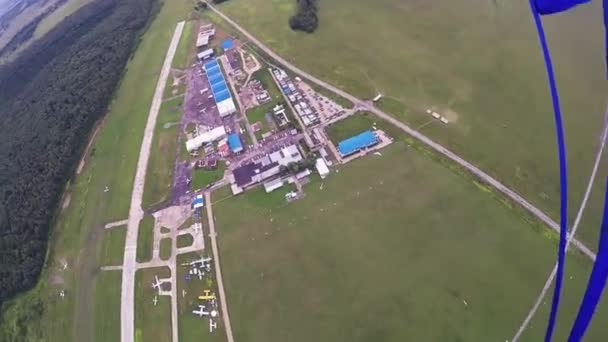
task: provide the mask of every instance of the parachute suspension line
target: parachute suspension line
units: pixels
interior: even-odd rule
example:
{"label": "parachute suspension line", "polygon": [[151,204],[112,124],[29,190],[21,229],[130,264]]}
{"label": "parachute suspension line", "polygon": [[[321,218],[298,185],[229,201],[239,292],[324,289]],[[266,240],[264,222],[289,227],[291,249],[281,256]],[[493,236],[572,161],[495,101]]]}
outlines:
{"label": "parachute suspension line", "polygon": [[575,321],[570,334],[569,341],[576,342],[581,341],[592,319],[606,283],[608,275],[608,183],[607,181],[604,203],[603,219],[602,220],[597,257],[590,276],[585,294]]}
{"label": "parachute suspension line", "polygon": [[551,58],[548,47],[545,34],[540,15],[533,0],[529,0],[530,5],[543,55],[552,100],[553,108],[559,159],[560,187],[560,235],[558,251],[558,264],[551,310],[545,336],[545,342],[551,342],[560,302],[565,262],[565,253],[568,229],[568,192],[566,150],[559,96],[556,84]]}

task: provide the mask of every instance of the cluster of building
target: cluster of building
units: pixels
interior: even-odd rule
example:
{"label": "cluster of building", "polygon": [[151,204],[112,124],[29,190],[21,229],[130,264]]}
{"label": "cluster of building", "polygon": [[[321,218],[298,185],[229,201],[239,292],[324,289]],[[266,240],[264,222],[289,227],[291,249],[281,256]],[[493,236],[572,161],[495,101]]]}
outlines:
{"label": "cluster of building", "polygon": [[285,71],[278,69],[273,69],[272,72],[278,81],[283,92],[292,104],[297,114],[300,118],[305,126],[309,127],[320,123],[320,119],[318,114],[297,88]]}
{"label": "cluster of building", "polygon": [[198,126],[195,131],[196,137],[186,141],[187,152],[192,153],[204,146],[210,146],[217,141],[218,154],[225,157],[231,153],[241,153],[244,149],[239,133],[232,133],[228,134],[224,126],[219,126],[200,133]]}
{"label": "cluster of building", "polygon": [[214,53],[213,49],[209,48],[209,44],[211,39],[215,36],[215,30],[212,24],[208,24],[200,27],[197,37],[196,46],[198,52],[197,56],[199,60],[203,61],[213,57]]}
{"label": "cluster of building", "polygon": [[274,107],[273,108],[273,112],[276,119],[276,121],[279,127],[282,127],[288,124],[290,121],[286,113],[286,109],[285,109],[283,104],[278,104]]}
{"label": "cluster of building", "polygon": [[[307,168],[294,175],[286,172],[285,171],[289,164],[298,163],[304,160],[303,156],[296,144],[285,145],[280,149],[267,154],[253,161],[234,169],[230,177],[231,189],[235,195],[244,191],[261,183],[266,192],[271,192],[281,187],[287,183],[292,183],[297,179],[302,179],[309,176],[312,172]],[[321,178],[325,178],[330,172],[328,167],[324,159],[320,158],[315,161],[315,167]]]}

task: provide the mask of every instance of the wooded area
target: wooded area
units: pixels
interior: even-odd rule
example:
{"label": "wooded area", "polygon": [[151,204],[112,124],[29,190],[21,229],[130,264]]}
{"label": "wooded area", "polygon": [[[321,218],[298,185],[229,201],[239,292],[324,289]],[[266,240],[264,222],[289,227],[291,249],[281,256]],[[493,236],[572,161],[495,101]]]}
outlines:
{"label": "wooded area", "polygon": [[125,66],[141,32],[154,12],[156,0],[106,0],[92,2],[67,18],[42,38],[24,51],[17,60],[0,68],[0,179],[0,304],[7,299],[34,286],[44,262],[52,219],[66,181],[73,172],[95,122],[105,113]]}
{"label": "wooded area", "polygon": [[318,26],[317,5],[317,0],[296,0],[298,8],[297,13],[289,19],[289,24],[292,30],[298,30],[310,33],[314,32]]}

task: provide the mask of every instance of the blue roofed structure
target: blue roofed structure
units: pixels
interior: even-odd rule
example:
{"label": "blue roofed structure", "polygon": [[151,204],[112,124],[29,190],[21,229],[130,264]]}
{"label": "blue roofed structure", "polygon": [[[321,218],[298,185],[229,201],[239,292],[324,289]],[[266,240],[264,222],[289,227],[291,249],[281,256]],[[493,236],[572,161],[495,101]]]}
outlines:
{"label": "blue roofed structure", "polygon": [[218,101],[216,102],[221,102],[231,98],[230,91],[229,93],[228,89],[223,90],[225,91],[217,92],[219,93],[215,94],[215,99]]}
{"label": "blue roofed structure", "polygon": [[243,146],[240,138],[238,134],[234,133],[229,135],[228,136],[228,144],[230,148],[233,153],[238,153],[242,151],[243,150]]}
{"label": "blue roofed structure", "polygon": [[224,79],[220,72],[215,74],[211,75],[208,76],[209,82],[212,85],[214,85],[220,82],[224,82]]}
{"label": "blue roofed structure", "polygon": [[222,41],[221,46],[223,50],[227,50],[232,48],[234,47],[234,43],[232,39],[229,38]]}
{"label": "blue roofed structure", "polygon": [[363,149],[374,145],[378,143],[378,139],[375,133],[371,130],[367,130],[357,135],[342,141],[338,145],[338,149],[342,157],[350,155],[359,151]]}
{"label": "blue roofed structure", "polygon": [[210,61],[204,64],[204,68],[207,69],[214,68],[212,67],[218,66],[218,64],[216,60],[211,60],[213,61]]}
{"label": "blue roofed structure", "polygon": [[202,195],[197,195],[193,201],[192,204],[192,208],[195,209],[202,208],[204,205],[204,200]]}
{"label": "blue roofed structure", "polygon": [[236,108],[222,70],[216,60],[213,60],[202,65],[205,71],[219,114],[223,117],[236,112]]}

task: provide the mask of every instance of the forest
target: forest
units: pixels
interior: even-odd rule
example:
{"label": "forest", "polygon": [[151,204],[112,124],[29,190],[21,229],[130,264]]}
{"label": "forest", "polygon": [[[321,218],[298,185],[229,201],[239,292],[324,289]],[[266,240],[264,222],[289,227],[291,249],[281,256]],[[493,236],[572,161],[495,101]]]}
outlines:
{"label": "forest", "polygon": [[157,0],[106,0],[92,2],[64,20],[43,37],[33,43],[14,61],[0,66],[0,184],[0,303],[35,285],[44,263],[51,226],[64,186],[74,170],[95,122],[104,115],[122,75],[125,66],[143,30],[157,7]]}
{"label": "forest", "polygon": [[318,7],[317,4],[317,0],[297,0],[297,10],[296,14],[292,16],[289,20],[289,24],[292,30],[298,30],[303,31],[308,33],[312,33],[318,28],[319,20],[317,14]]}

